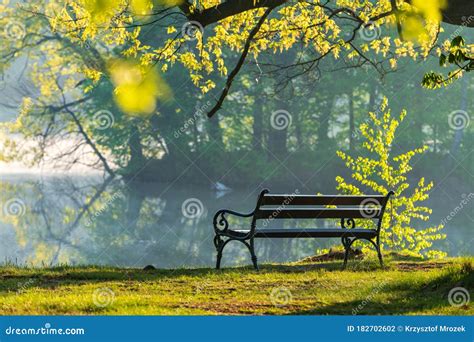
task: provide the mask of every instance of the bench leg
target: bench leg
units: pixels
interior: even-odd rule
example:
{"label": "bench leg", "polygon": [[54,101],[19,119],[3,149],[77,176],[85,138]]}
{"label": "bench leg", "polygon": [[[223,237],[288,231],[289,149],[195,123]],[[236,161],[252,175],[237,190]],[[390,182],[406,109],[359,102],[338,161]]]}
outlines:
{"label": "bench leg", "polygon": [[343,268],[344,269],[346,268],[349,254],[350,250],[350,247],[352,243],[352,241],[348,238],[343,237],[342,240],[343,245],[345,249],[344,259]]}
{"label": "bench leg", "polygon": [[217,250],[217,256],[216,265],[216,269],[220,269],[222,256],[224,248],[230,241],[234,241],[234,239],[228,239],[224,241],[222,239],[218,239],[220,240],[218,245],[216,246]]}
{"label": "bench leg", "polygon": [[222,250],[218,250],[217,252],[216,265],[216,269],[220,269],[221,260],[222,256]]}
{"label": "bench leg", "polygon": [[217,253],[216,262],[216,269],[220,269],[221,262],[223,249],[225,245],[224,241],[221,239],[219,235],[216,235],[214,239],[214,244],[216,248]]}
{"label": "bench leg", "polygon": [[346,269],[348,258],[349,250],[351,249],[347,248],[345,251],[343,266],[343,269]]}
{"label": "bench leg", "polygon": [[[216,235],[214,239],[214,244],[216,248],[217,253],[216,262],[216,269],[220,269],[222,256],[224,248],[227,244],[229,242],[235,240],[233,239],[228,239],[224,241],[219,237],[221,236]],[[253,238],[249,240],[249,242],[242,240],[234,239],[243,243],[248,249],[250,253],[252,262],[255,269],[258,271],[259,269],[257,262],[257,258],[254,249],[254,240]]]}
{"label": "bench leg", "polygon": [[250,251],[253,265],[255,269],[255,270],[259,271],[259,268],[257,263],[257,259],[254,248],[254,238],[250,239]]}
{"label": "bench leg", "polygon": [[[352,243],[360,239],[356,238],[351,240],[350,238],[344,238],[343,236],[342,240],[345,250],[343,269],[345,269],[347,265],[347,262],[350,250]],[[373,240],[367,239],[362,239],[369,241],[375,247],[381,267],[384,267],[383,259],[380,246],[380,242],[377,240],[375,243]]]}
{"label": "bench leg", "polygon": [[375,248],[377,253],[378,258],[380,263],[380,265],[383,269],[384,266],[383,259],[381,251],[381,247],[380,242],[378,236],[375,242],[373,240],[369,240]]}
{"label": "bench leg", "polygon": [[376,248],[380,265],[383,269],[384,266],[383,259],[381,251],[380,245],[378,242],[376,245]]}
{"label": "bench leg", "polygon": [[240,240],[248,249],[250,253],[252,262],[255,269],[256,270],[258,271],[259,270],[257,262],[257,258],[254,249],[254,240],[252,237],[249,241],[249,242],[241,240]]}

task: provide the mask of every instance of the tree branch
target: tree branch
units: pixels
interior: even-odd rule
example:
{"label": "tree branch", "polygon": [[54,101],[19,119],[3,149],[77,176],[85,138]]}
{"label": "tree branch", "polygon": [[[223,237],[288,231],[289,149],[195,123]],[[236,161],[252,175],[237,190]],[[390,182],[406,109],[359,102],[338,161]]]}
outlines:
{"label": "tree branch", "polygon": [[[109,165],[106,159],[98,149],[87,133],[84,129],[80,121],[72,110],[70,109],[71,103],[67,103],[63,90],[58,81],[56,79],[56,83],[61,92],[63,102],[63,106],[59,108],[61,108],[67,112],[71,117],[76,125],[80,133],[83,137],[85,141],[92,149],[94,153],[99,159],[102,163],[107,173],[111,176],[115,176],[115,173]],[[80,100],[75,102],[77,104]]]}
{"label": "tree branch", "polygon": [[244,49],[235,67],[229,75],[226,82],[226,85],[221,94],[217,102],[213,108],[208,112],[207,116],[210,118],[220,109],[225,99],[236,76],[239,72],[247,56],[253,39],[260,29],[266,19],[273,9],[273,7],[269,7],[261,17],[258,22],[249,34],[245,44]]}
{"label": "tree branch", "polygon": [[216,6],[208,8],[192,13],[189,12],[189,7],[185,5],[181,5],[180,8],[188,18],[189,20],[199,22],[204,27],[217,22],[228,17],[250,10],[258,8],[266,8],[273,9],[289,1],[287,0],[229,0],[231,1],[226,1]]}

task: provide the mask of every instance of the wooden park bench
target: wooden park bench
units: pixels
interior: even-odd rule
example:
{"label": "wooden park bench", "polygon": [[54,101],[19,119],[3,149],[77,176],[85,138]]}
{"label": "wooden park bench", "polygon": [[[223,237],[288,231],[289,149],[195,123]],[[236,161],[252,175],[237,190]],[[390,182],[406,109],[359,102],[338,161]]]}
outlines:
{"label": "wooden park bench", "polygon": [[[346,267],[351,245],[358,240],[365,240],[371,242],[376,249],[381,266],[383,267],[383,260],[380,247],[380,234],[383,216],[388,200],[393,193],[391,190],[386,196],[378,195],[349,196],[341,195],[311,195],[289,194],[270,194],[268,190],[264,190],[260,193],[254,212],[244,214],[225,209],[218,211],[215,215],[213,221],[215,232],[214,242],[217,252],[216,269],[220,268],[223,249],[231,241],[240,241],[249,249],[254,268],[258,271],[257,259],[254,249],[254,238],[341,238],[345,251],[343,268]],[[269,222],[278,219],[340,219],[340,228],[266,228]],[[243,229],[230,227],[226,215],[251,218],[250,229]],[[363,228],[356,228],[355,219],[376,220],[375,229]],[[265,227],[257,227],[257,221],[266,220]]]}

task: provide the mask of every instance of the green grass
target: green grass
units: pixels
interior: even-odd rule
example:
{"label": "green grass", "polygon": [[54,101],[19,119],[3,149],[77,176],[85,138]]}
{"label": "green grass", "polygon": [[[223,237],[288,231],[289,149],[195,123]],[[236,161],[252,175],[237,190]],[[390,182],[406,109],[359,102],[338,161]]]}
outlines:
{"label": "green grass", "polygon": [[30,268],[6,265],[0,268],[0,313],[7,315],[40,314],[175,315],[266,314],[387,314],[470,315],[474,314],[472,302],[459,307],[449,305],[448,294],[452,288],[461,287],[472,290],[474,282],[473,257],[465,258],[452,258],[438,261],[392,260],[385,269],[379,269],[374,261],[351,261],[347,270],[341,271],[341,261],[318,263],[304,262],[280,265],[264,265],[259,273],[247,267],[226,269],[219,271],[211,269],[145,270],[102,267],[78,267]]}

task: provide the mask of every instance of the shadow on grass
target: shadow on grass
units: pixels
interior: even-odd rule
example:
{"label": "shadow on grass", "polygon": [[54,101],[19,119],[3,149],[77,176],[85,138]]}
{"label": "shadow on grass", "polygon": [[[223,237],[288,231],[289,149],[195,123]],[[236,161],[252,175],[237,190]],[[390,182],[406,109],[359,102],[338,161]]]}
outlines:
{"label": "shadow on grass", "polygon": [[[261,265],[261,271],[257,272],[250,266],[226,268],[219,270],[209,268],[189,269],[156,269],[150,270],[84,266],[60,266],[44,269],[32,269],[10,266],[0,268],[0,293],[22,290],[23,287],[54,288],[60,286],[94,284],[113,281],[158,281],[182,277],[197,278],[230,274],[246,275],[251,274],[270,274],[274,273],[297,274],[312,271],[335,272],[381,272],[396,269],[404,271],[409,270],[425,270],[434,268],[449,267],[449,262],[416,263],[410,258],[406,261],[394,263],[387,267],[381,268],[376,259],[349,261],[347,269],[342,270],[342,261],[338,260],[312,263],[272,264]],[[401,284],[389,290],[402,292],[407,290]],[[469,273],[472,287],[472,269]]]}
{"label": "shadow on grass", "polygon": [[[169,279],[182,277],[201,278],[206,276],[232,274],[238,273],[243,275],[250,274],[280,273],[295,274],[318,270],[333,272],[342,271],[342,262],[337,260],[317,263],[271,264],[263,264],[259,272],[255,271],[252,266],[231,267],[218,270],[211,268],[183,269],[151,269],[151,270],[86,266],[59,266],[48,268],[30,268],[14,266],[0,267],[0,291],[15,291],[26,285],[46,288],[67,285],[105,282],[114,281],[148,281]],[[381,269],[376,261],[365,261],[348,264],[347,270],[359,272]]]}
{"label": "shadow on grass", "polygon": [[[456,287],[462,287],[468,290],[468,291],[474,287],[474,274],[471,263],[465,263],[460,269],[448,268],[438,276],[428,282],[416,283],[412,281],[409,277],[400,281],[393,282],[386,284],[383,278],[380,281],[380,285],[372,289],[366,297],[361,300],[351,300],[344,302],[340,302],[312,309],[299,310],[291,313],[298,315],[330,314],[353,315],[383,315],[404,314],[429,311],[434,312],[440,312],[441,308],[449,307],[451,305],[448,299],[448,295],[451,290]],[[472,304],[468,302],[464,305],[457,308],[457,314],[462,315],[472,312]],[[381,293],[389,294],[384,302],[374,299]]]}

